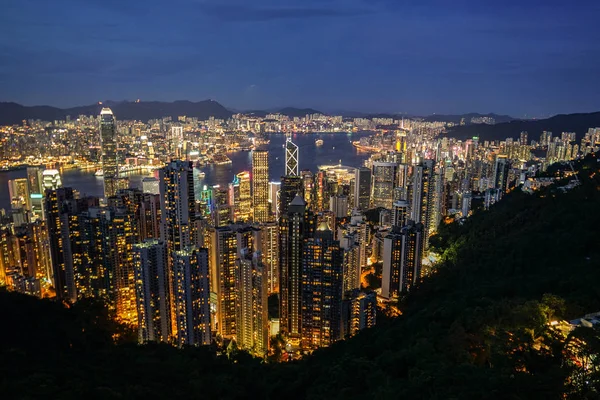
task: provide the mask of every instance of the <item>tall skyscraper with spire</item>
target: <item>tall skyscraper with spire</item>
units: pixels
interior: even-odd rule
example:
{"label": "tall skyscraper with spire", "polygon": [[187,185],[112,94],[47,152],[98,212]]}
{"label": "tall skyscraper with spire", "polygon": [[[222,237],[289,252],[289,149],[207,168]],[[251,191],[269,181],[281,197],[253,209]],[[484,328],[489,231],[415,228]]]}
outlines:
{"label": "tall skyscraper with spire", "polygon": [[253,218],[254,222],[262,223],[270,221],[270,210],[268,198],[269,178],[268,151],[262,150],[254,150],[252,156],[252,174]]}
{"label": "tall skyscraper with spire", "polygon": [[285,176],[299,176],[299,157],[298,146],[291,141],[291,137],[289,135],[286,140],[285,147]]}
{"label": "tall skyscraper with spire", "polygon": [[117,145],[117,131],[116,120],[110,108],[102,108],[100,115],[100,134],[102,154],[101,160],[104,177],[104,198],[115,196],[118,188],[118,176]]}

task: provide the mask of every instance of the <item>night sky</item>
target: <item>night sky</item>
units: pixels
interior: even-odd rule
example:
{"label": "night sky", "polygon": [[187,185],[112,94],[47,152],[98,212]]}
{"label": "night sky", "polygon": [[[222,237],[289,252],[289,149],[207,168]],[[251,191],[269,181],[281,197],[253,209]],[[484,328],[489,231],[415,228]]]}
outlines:
{"label": "night sky", "polygon": [[505,112],[517,117],[600,110],[600,2],[588,0],[569,1],[543,0],[468,1],[464,0],[411,1],[397,0],[196,0],[2,0],[0,16],[0,101],[15,101],[26,105],[47,104],[62,107],[89,104],[99,100],[199,100],[211,98],[238,110],[289,106],[312,107],[331,112],[343,110],[419,113]]}

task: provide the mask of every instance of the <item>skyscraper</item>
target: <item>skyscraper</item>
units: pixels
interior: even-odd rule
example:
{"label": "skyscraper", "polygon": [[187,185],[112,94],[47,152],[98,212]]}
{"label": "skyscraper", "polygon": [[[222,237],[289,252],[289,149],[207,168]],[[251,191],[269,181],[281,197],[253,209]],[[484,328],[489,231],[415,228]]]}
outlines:
{"label": "skyscraper", "polygon": [[314,199],[315,195],[314,188],[314,177],[313,173],[309,170],[303,170],[300,172],[303,182],[303,188],[304,198],[307,204],[307,208],[313,208],[314,204]]}
{"label": "skyscraper", "polygon": [[195,201],[193,181],[193,168],[191,162],[172,161],[160,171],[161,217],[161,239],[166,245],[171,312],[171,335],[179,345],[188,344],[192,345],[205,344],[210,331],[206,331],[208,325],[205,318],[210,319],[209,312],[203,307],[208,307],[210,296],[208,288],[208,256],[205,249],[198,249],[192,246],[193,241],[196,237],[196,222]]}
{"label": "skyscraper", "polygon": [[429,235],[431,234],[433,223],[432,223],[434,203],[433,200],[435,191],[434,182],[434,160],[425,160],[420,164],[415,167],[413,173],[411,215],[411,219],[417,223],[423,223],[423,248],[425,251],[428,247]]}
{"label": "skyscraper", "polygon": [[510,167],[510,163],[506,155],[497,155],[494,166],[493,175],[493,188],[497,190],[499,194],[499,199],[507,191],[508,175]]}
{"label": "skyscraper", "polygon": [[105,247],[105,251],[109,258],[110,268],[113,272],[114,280],[116,317],[122,322],[132,326],[137,325],[137,311],[135,301],[135,278],[133,260],[133,245],[137,238],[137,228],[134,214],[123,208],[111,209],[106,214],[106,222],[107,226],[105,238],[106,242]]}
{"label": "skyscraper", "polygon": [[234,218],[235,222],[246,222],[250,220],[252,216],[252,204],[251,187],[250,174],[248,171],[244,171],[235,175],[234,180],[230,186],[230,190],[233,190]]}
{"label": "skyscraper", "polygon": [[117,191],[117,183],[119,172],[117,157],[117,131],[116,120],[110,108],[102,108],[100,115],[100,134],[102,153],[102,167],[104,175],[104,197],[106,198],[114,196]]}
{"label": "skyscraper", "polygon": [[301,334],[301,288],[303,249],[304,239],[313,235],[315,221],[310,212],[306,208],[306,204],[301,196],[296,196],[290,204],[286,214],[282,215],[280,220],[280,325],[282,333],[292,340],[299,341]]}
{"label": "skyscraper", "polygon": [[394,193],[394,189],[398,184],[398,164],[391,162],[373,162],[372,180],[373,180],[371,201],[373,207],[382,207],[388,209],[392,208]]}
{"label": "skyscraper", "polygon": [[8,180],[9,196],[11,203],[11,208],[16,209],[22,209],[25,211],[31,211],[31,201],[29,187],[27,178],[17,178],[17,179]]}
{"label": "skyscraper", "polygon": [[183,126],[172,126],[171,128],[170,137],[168,138],[170,154],[177,158],[183,158],[182,152],[183,148]]}
{"label": "skyscraper", "polygon": [[283,176],[281,182],[281,187],[279,197],[280,201],[279,206],[279,216],[283,215],[287,213],[290,203],[294,200],[296,196],[304,197],[303,188],[304,188],[303,183],[301,177],[295,176]]}
{"label": "skyscraper", "polygon": [[171,317],[170,312],[168,278],[166,251],[164,243],[153,238],[133,246],[133,252],[136,295],[136,303],[138,315],[138,338],[140,343],[145,343],[150,341],[163,342],[169,342],[170,337]]}
{"label": "skyscraper", "polygon": [[195,216],[195,200],[193,180],[193,169],[191,162],[178,161],[172,161],[159,171],[160,179],[161,213],[161,240],[166,243],[167,248],[168,262],[171,263],[172,259],[172,253],[179,250],[183,250],[191,244],[191,239],[193,235]]}
{"label": "skyscraper", "polygon": [[174,252],[173,280],[173,296],[171,300],[175,321],[174,341],[178,346],[189,345],[208,345],[211,341],[210,318],[210,310],[209,265],[207,248],[198,249],[192,245]]}
{"label": "skyscraper", "polygon": [[279,198],[280,194],[281,184],[280,182],[275,182],[271,181],[269,184],[269,197],[268,197],[270,205],[270,211],[273,216],[277,219],[279,218],[279,208],[278,210],[280,200]]}
{"label": "skyscraper", "polygon": [[66,203],[74,200],[73,188],[58,188],[60,189],[46,191],[46,198],[45,207],[47,218],[48,235],[50,242],[50,252],[53,274],[53,284],[55,288],[57,299],[74,302],[77,300],[77,292],[75,282],[75,273],[73,265],[70,237],[69,220],[69,208]]}
{"label": "skyscraper", "polygon": [[212,233],[211,255],[212,259],[211,266],[211,291],[215,293],[217,298],[216,307],[217,319],[216,324],[218,331],[222,336],[230,338],[236,335],[236,282],[237,268],[236,261],[238,257],[238,245],[237,234],[231,226],[223,226],[215,229]]}
{"label": "skyscraper", "polygon": [[301,331],[303,348],[314,349],[321,347],[328,346],[341,338],[342,329],[341,324],[342,320],[343,278],[343,252],[326,223],[321,224],[312,238],[307,239],[304,246],[304,256],[302,260],[301,295]]}
{"label": "skyscraper", "polygon": [[420,280],[423,251],[422,244],[423,226],[420,222],[416,224],[411,220],[404,228],[394,227],[392,230],[384,239],[382,281],[382,296],[386,298],[396,297],[401,293],[408,291]]}
{"label": "skyscraper", "polygon": [[237,290],[237,298],[236,339],[239,346],[261,356],[266,356],[268,349],[268,330],[267,277],[266,271],[261,259],[260,251],[252,253],[250,249],[245,248],[239,253],[236,282]]}
{"label": "skyscraper", "polygon": [[401,227],[405,226],[409,218],[409,206],[407,201],[403,200],[393,202],[392,213],[392,225],[395,226]]}
{"label": "skyscraper", "polygon": [[343,250],[343,291],[344,295],[348,292],[356,289],[360,289],[360,278],[361,274],[360,257],[360,248],[356,240],[358,236],[357,232],[350,233],[343,236],[340,241],[340,245]]}
{"label": "skyscraper", "polygon": [[371,169],[364,167],[360,167],[355,170],[355,183],[354,190],[355,188],[354,198],[354,208],[361,210],[367,210],[370,204],[371,188]]}
{"label": "skyscraper", "polygon": [[287,137],[285,145],[285,176],[299,176],[299,157],[298,146],[291,141],[291,137]]}
{"label": "skyscraper", "polygon": [[344,337],[351,337],[358,333],[360,330],[373,327],[376,323],[377,297],[374,292],[368,293],[360,292],[359,290],[355,290],[344,300],[343,309],[343,321]]}
{"label": "skyscraper", "polygon": [[253,210],[254,216],[253,221],[258,223],[267,222],[271,219],[270,214],[268,198],[269,196],[269,174],[268,151],[260,150],[255,150],[252,154],[252,168]]}
{"label": "skyscraper", "polygon": [[336,218],[344,218],[348,216],[348,200],[347,196],[339,195],[334,196],[330,197],[330,211],[334,214]]}
{"label": "skyscraper", "polygon": [[260,233],[259,248],[261,252],[263,264],[267,274],[267,289],[269,294],[279,292],[279,224],[276,222],[265,223],[260,225]]}

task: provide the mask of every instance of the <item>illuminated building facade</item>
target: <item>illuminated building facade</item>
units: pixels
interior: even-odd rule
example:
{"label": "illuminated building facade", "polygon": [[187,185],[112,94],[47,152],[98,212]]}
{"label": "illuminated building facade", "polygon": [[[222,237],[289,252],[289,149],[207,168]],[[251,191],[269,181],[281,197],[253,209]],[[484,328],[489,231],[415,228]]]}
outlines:
{"label": "illuminated building facade", "polygon": [[312,213],[306,208],[306,204],[301,196],[296,196],[289,206],[287,213],[280,218],[280,327],[283,334],[293,340],[299,340],[301,336],[301,315],[302,309],[301,296],[303,248],[305,239],[312,236],[316,221]]}
{"label": "illuminated building facade", "polygon": [[301,342],[303,348],[312,349],[328,346],[341,338],[342,330],[343,269],[343,250],[339,247],[339,242],[334,240],[333,233],[326,224],[322,223],[314,234],[314,238],[307,238],[304,247],[304,256],[302,260],[301,295]]}
{"label": "illuminated building facade", "polygon": [[212,233],[211,258],[212,256],[211,269],[211,290],[215,293],[217,298],[216,309],[217,318],[216,325],[218,332],[225,337],[233,337],[236,333],[236,261],[238,257],[238,240],[236,231],[230,226],[217,227]]}
{"label": "illuminated building facade", "polygon": [[234,214],[234,222],[245,222],[250,220],[252,216],[252,206],[251,185],[250,174],[248,171],[244,171],[234,176],[234,181],[230,184],[230,188],[233,192]]}
{"label": "illuminated building facade", "polygon": [[344,332],[343,336],[346,338],[356,335],[361,330],[376,326],[377,298],[375,292],[365,293],[356,289],[346,295],[343,304],[343,328]]}
{"label": "illuminated building facade", "polygon": [[298,196],[304,197],[303,189],[304,189],[303,183],[301,177],[297,176],[284,176],[281,180],[281,187],[279,197],[280,201],[279,206],[279,216],[283,215],[287,213],[290,203]]}
{"label": "illuminated building facade", "polygon": [[279,292],[279,224],[276,222],[272,222],[260,225],[260,235],[259,246],[262,256],[262,261],[267,274],[267,290],[269,294]]}
{"label": "illuminated building facade", "polygon": [[208,250],[190,246],[174,252],[173,279],[173,285],[171,305],[174,310],[174,342],[180,347],[186,345],[207,345],[211,343],[209,270]]}
{"label": "illuminated building facade", "polygon": [[[206,326],[210,326],[210,311],[208,311],[210,295],[208,288],[208,256],[205,249],[198,249],[193,246],[197,228],[196,219],[193,173],[192,162],[172,161],[160,171],[161,219],[161,240],[166,246],[172,326],[171,333],[174,340],[178,345],[196,345],[203,344],[210,332],[206,332]],[[200,309],[206,314],[198,315]]]}
{"label": "illuminated building facade", "polygon": [[355,170],[354,197],[354,208],[361,210],[366,210],[370,207],[371,185],[371,169],[364,167],[360,167]]}
{"label": "illuminated building facade", "polygon": [[102,153],[102,166],[104,177],[104,197],[107,198],[115,195],[118,189],[118,180],[119,170],[117,156],[117,125],[116,120],[110,108],[102,108],[100,115],[100,134]]}
{"label": "illuminated building facade", "polygon": [[238,346],[263,357],[267,355],[269,345],[268,338],[268,333],[267,274],[259,252],[252,253],[250,249],[244,247],[239,254],[236,283],[237,287],[237,302],[236,339]]}
{"label": "illuminated building facade", "polygon": [[303,183],[303,188],[304,198],[307,204],[307,208],[313,208],[315,199],[315,195],[314,186],[315,181],[313,173],[309,170],[302,170],[300,173]]}
{"label": "illuminated building facade", "polygon": [[401,228],[397,227],[393,227],[392,231],[384,238],[383,255],[382,288],[382,296],[386,298],[398,297],[402,293],[409,291],[412,287],[420,281],[423,252],[423,224],[409,221],[407,225]]}
{"label": "illuminated building facade", "polygon": [[258,150],[254,150],[252,154],[252,185],[253,207],[253,221],[260,223],[267,222],[272,219],[270,217],[269,200],[269,172],[268,151]]}
{"label": "illuminated building facade", "polygon": [[156,239],[149,239],[133,246],[133,252],[137,311],[138,315],[138,338],[140,343],[153,342],[170,342],[170,315],[169,293],[166,248],[164,243]]}
{"label": "illuminated building facade", "polygon": [[388,209],[392,208],[394,189],[398,184],[398,164],[391,162],[373,162],[372,175],[373,184],[372,185],[372,196],[371,194],[372,207],[382,207]]}
{"label": "illuminated building facade", "polygon": [[297,145],[292,142],[290,137],[287,137],[285,145],[285,176],[299,176],[299,150]]}
{"label": "illuminated building facade", "polygon": [[54,190],[62,187],[62,182],[59,170],[53,169],[44,170],[42,174],[43,190]]}

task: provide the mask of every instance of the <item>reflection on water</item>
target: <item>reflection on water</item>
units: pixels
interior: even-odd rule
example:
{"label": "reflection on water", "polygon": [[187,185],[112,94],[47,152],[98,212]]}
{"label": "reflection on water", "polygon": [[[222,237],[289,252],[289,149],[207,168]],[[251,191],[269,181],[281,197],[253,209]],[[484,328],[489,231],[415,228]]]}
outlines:
{"label": "reflection on water", "polygon": [[[363,152],[358,152],[350,142],[368,134],[361,133],[349,135],[345,133],[332,133],[330,134],[321,134],[293,135],[292,140],[299,146],[299,169],[308,169],[315,172],[319,165],[330,164],[336,164],[340,162],[345,165],[356,167],[361,166],[364,160],[368,158],[370,154]],[[205,172],[205,178],[200,180],[196,168],[194,173],[196,194],[202,189],[203,185],[216,185],[227,186],[233,179],[234,175],[244,170],[251,171],[252,153],[247,150],[228,154],[233,163],[224,165],[210,165],[201,169]],[[94,176],[94,170],[78,170],[72,169],[61,173],[63,185],[72,187],[80,192],[82,196],[86,195],[99,197],[103,195],[103,178]],[[272,134],[269,138],[269,159],[270,179],[278,182],[285,171],[285,156],[284,151],[285,135],[279,134]],[[24,168],[23,170],[0,173],[0,208],[10,208],[10,203],[8,188],[8,180],[27,176]],[[142,179],[150,175],[129,174],[130,186],[140,188]],[[319,138],[324,141],[323,146],[316,146],[314,141]]]}

